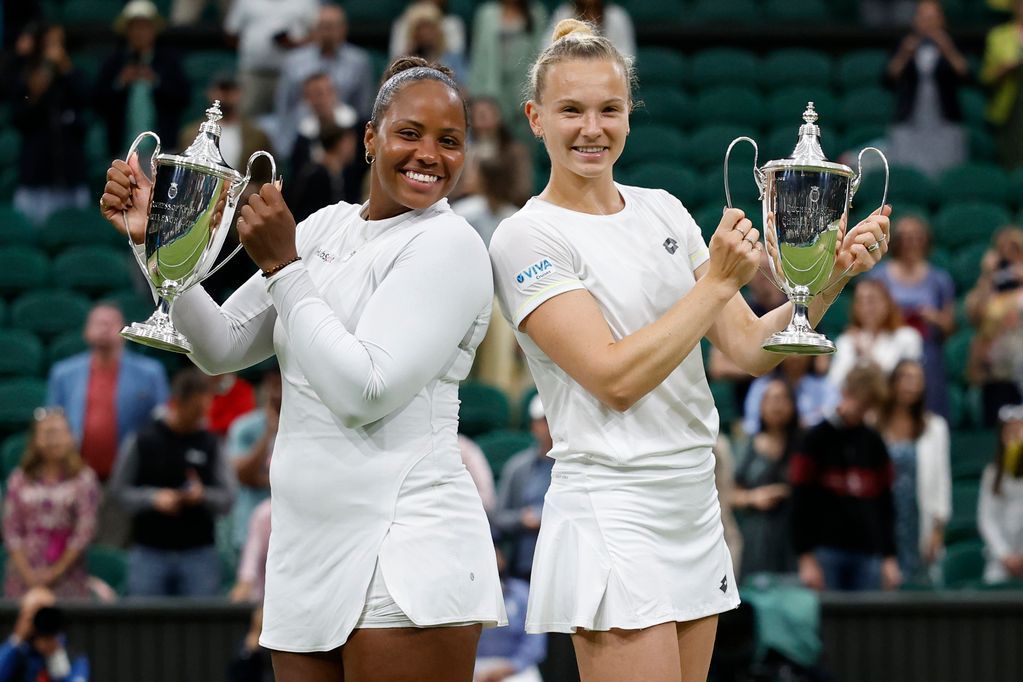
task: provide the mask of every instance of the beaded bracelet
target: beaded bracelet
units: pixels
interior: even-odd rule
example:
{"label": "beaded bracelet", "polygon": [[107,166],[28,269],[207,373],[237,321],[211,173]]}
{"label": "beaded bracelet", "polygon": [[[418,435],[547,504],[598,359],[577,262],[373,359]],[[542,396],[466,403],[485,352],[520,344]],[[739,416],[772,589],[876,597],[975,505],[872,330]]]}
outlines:
{"label": "beaded bracelet", "polygon": [[295,257],[285,262],[279,264],[267,270],[262,270],[262,277],[268,278],[290,265],[301,260],[301,256],[295,256]]}

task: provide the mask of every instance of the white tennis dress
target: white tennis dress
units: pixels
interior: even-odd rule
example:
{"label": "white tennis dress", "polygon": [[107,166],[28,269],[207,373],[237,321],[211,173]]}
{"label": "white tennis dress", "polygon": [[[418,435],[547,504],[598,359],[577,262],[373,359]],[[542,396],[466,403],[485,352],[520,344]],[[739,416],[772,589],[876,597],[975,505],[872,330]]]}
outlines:
{"label": "white tennis dress", "polygon": [[[733,609],[739,602],[730,557],[725,543],[714,479],[712,447],[717,436],[718,420],[698,345],[664,382],[623,413],[607,408],[547,357],[526,334],[516,330],[548,417],[554,442],[550,455],[556,460],[545,502],[532,574],[527,627],[530,632],[644,628],[662,622],[691,620]],[[609,217],[586,214],[559,207],[536,197],[498,227],[490,246],[497,293],[505,314],[515,328],[542,303],[569,290],[585,289],[596,298],[615,339],[621,339],[658,319],[696,284],[694,271],[710,257],[698,227],[681,203],[665,191],[617,185],[626,206]]]}
{"label": "white tennis dress", "polygon": [[277,353],[283,375],[283,404],[270,472],[273,504],[261,644],[271,649],[295,652],[327,651],[343,645],[363,613],[388,593],[406,618],[418,626],[471,623],[504,624],[506,620],[489,525],[474,483],[461,462],[457,442],[458,382],[466,376],[489,319],[493,285],[485,247],[473,229],[442,202],[383,221],[362,220],[359,206],[341,203],[321,210],[299,225],[296,242],[302,259],[267,280],[256,273],[220,308],[199,286],[187,291],[174,307],[174,324],[194,343],[193,361],[210,374],[239,370]]}

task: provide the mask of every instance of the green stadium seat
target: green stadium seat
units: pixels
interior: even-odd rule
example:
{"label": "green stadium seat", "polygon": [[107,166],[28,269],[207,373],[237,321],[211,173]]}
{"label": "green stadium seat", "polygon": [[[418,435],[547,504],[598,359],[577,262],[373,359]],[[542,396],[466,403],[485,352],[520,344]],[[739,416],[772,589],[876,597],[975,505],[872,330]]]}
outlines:
{"label": "green stadium seat", "polygon": [[101,25],[105,28],[111,24],[122,9],[123,4],[122,0],[75,0],[71,2],[62,3],[61,20],[64,24],[78,26],[85,24],[97,27]]}
{"label": "green stadium seat", "polygon": [[640,163],[659,162],[678,163],[686,157],[686,140],[682,133],[674,128],[662,125],[652,125],[648,126],[634,126],[631,130],[628,141],[618,162],[626,166]]}
{"label": "green stadium seat", "polygon": [[865,49],[847,53],[839,59],[836,70],[836,79],[843,89],[853,89],[863,87],[877,86],[883,82],[884,74],[890,55],[885,50],[877,49]]}
{"label": "green stadium seat", "polygon": [[[182,58],[182,67],[194,87],[194,92],[205,92],[206,87],[214,75],[222,71],[233,71],[237,69],[237,55],[231,50],[196,50],[188,53]],[[177,140],[162,140],[164,147],[176,147]]]}
{"label": "green stadium seat", "polygon": [[13,302],[10,313],[11,327],[31,331],[43,337],[51,338],[62,332],[81,329],[90,308],[89,300],[77,293],[55,289],[49,289],[24,294]]}
{"label": "green stadium seat", "polygon": [[[906,166],[890,166],[889,201],[911,206],[916,205],[926,206],[931,204],[937,195],[934,183],[930,177],[915,168]],[[880,190],[876,196],[880,197]]]}
{"label": "green stadium seat", "polygon": [[20,139],[16,130],[10,128],[0,132],[0,165],[5,166],[11,166],[17,163],[20,150]]}
{"label": "green stadium seat", "polygon": [[117,547],[93,544],[86,551],[86,564],[89,575],[99,578],[108,585],[116,592],[121,595],[125,594],[127,586],[127,572],[128,560],[126,550]]}
{"label": "green stadium seat", "polygon": [[943,349],[947,380],[966,384],[966,372],[974,331],[970,328],[966,328],[955,333],[946,340]]}
{"label": "green stadium seat", "polygon": [[13,164],[6,166],[0,166],[0,201],[8,202],[12,199],[18,182],[17,169]]}
{"label": "green stadium seat", "polygon": [[795,24],[795,25],[821,22],[829,20],[831,16],[828,4],[823,0],[768,0],[764,5],[764,17],[766,21],[782,22],[786,25]]}
{"label": "green stadium seat", "polygon": [[964,119],[968,123],[972,125],[986,125],[987,120],[986,113],[988,101],[983,91],[978,88],[962,87],[959,91],[959,99]]}
{"label": "green stadium seat", "polygon": [[50,263],[45,253],[35,248],[28,246],[0,246],[0,295],[8,296],[43,287],[48,284],[50,275]]}
{"label": "green stadium seat", "polygon": [[534,386],[524,391],[518,402],[516,414],[514,416],[514,423],[523,431],[530,431],[531,421],[529,414],[529,406],[534,396],[539,395],[537,390]]}
{"label": "green stadium seat", "polygon": [[[698,129],[689,136],[688,157],[692,164],[701,167],[711,167],[718,168],[722,167],[728,146],[736,138],[742,136],[750,136],[756,139],[757,135],[756,131],[749,126],[727,125],[715,125],[706,126]],[[730,164],[741,166],[741,149],[738,145],[733,152]],[[749,149],[749,145],[744,144],[742,148]],[[764,163],[767,159],[761,159],[760,163]],[[752,158],[752,149],[748,153]],[[748,172],[752,173],[751,165]]]}
{"label": "green stadium seat", "polygon": [[816,329],[834,341],[843,333],[848,325],[852,307],[853,295],[850,287],[846,287],[831,305],[822,319],[817,325]]}
{"label": "green stadium seat", "polygon": [[854,125],[847,128],[837,148],[843,151],[831,158],[837,158],[842,152],[850,152],[855,158],[864,147],[884,145],[886,141],[886,126],[882,124],[873,123],[861,125]]}
{"label": "green stadium seat", "polygon": [[695,107],[697,120],[708,124],[719,125],[741,125],[756,128],[763,122],[764,102],[758,91],[752,88],[731,86],[721,86],[702,90],[696,98]]}
{"label": "green stadium seat", "polygon": [[685,6],[682,0],[619,0],[619,4],[626,9],[634,23],[638,25],[654,25],[673,22],[680,16],[684,16]]}
{"label": "green stadium seat", "polygon": [[956,251],[951,264],[948,269],[958,291],[967,292],[975,285],[980,273],[980,264],[984,255],[989,248],[989,244],[985,241],[965,245]]}
{"label": "green stadium seat", "polygon": [[[751,207],[756,209],[754,222],[759,230],[762,210],[756,205],[759,200],[759,191],[755,182],[752,169],[752,148],[747,145],[737,146],[733,151],[729,169],[729,185],[734,205],[745,210]],[[726,197],[724,187],[724,166],[706,170],[702,175],[702,192],[705,202],[717,205],[717,215],[714,221],[715,226],[720,219],[722,209],[726,204]]]}
{"label": "green stadium seat", "polygon": [[1008,174],[998,165],[982,163],[968,163],[946,170],[938,180],[938,193],[944,202],[970,201],[986,201],[994,203],[1007,203],[1010,198],[1010,180]]}
{"label": "green stadium seat", "polygon": [[971,481],[975,484],[979,481],[984,468],[993,461],[998,444],[998,434],[992,430],[952,430],[950,450],[951,470],[953,478],[957,481]]}
{"label": "green stadium seat", "polygon": [[52,254],[73,246],[106,246],[119,247],[126,251],[128,250],[127,241],[100,213],[98,207],[82,208],[69,208],[56,211],[47,218],[39,239],[40,245]]}
{"label": "green stadium seat", "polygon": [[701,230],[702,235],[705,241],[709,241],[717,227],[722,216],[722,212],[724,201],[719,204],[708,203],[693,213],[693,216]]}
{"label": "green stadium seat", "polygon": [[125,247],[119,250],[105,247],[80,246],[71,248],[54,258],[53,267],[54,281],[58,286],[92,295],[114,291],[131,285],[131,279],[128,258],[133,258]]}
{"label": "green stadium seat", "polygon": [[1009,177],[1010,189],[1010,194],[1014,199],[1014,203],[1023,205],[1023,167],[1021,167],[1012,172]]}
{"label": "green stadium seat", "polygon": [[720,381],[714,380],[709,382],[710,389],[719,415],[720,429],[722,433],[727,433],[733,422],[741,418],[736,409],[734,393],[734,383],[730,381]]}
{"label": "green stadium seat", "polygon": [[348,22],[350,26],[364,26],[368,24],[374,24],[382,29],[388,27],[393,22],[395,18],[402,14],[407,3],[403,0],[374,0],[370,2],[349,2],[344,5],[348,16]]}
{"label": "green stadium seat", "polygon": [[942,566],[945,586],[953,588],[974,586],[982,579],[985,564],[983,542],[974,540],[951,544],[947,547]]}
{"label": "green stadium seat", "polygon": [[369,50],[370,61],[374,76],[376,80],[380,80],[382,76],[390,64],[391,60],[389,55],[386,51],[380,50]]}
{"label": "green stadium seat", "polygon": [[35,408],[44,405],[46,398],[46,382],[41,379],[23,378],[0,379],[0,432],[11,433],[24,429],[31,421]]}
{"label": "green stadium seat", "polygon": [[47,348],[47,356],[48,364],[51,365],[71,356],[87,350],[87,345],[84,340],[81,330],[73,330],[61,334],[52,340]]}
{"label": "green stadium seat", "polygon": [[977,526],[977,508],[980,492],[978,480],[968,480],[960,479],[953,481],[952,498],[952,515],[945,529],[945,542],[949,545],[976,538],[980,535]]}
{"label": "green stadium seat", "polygon": [[[790,123],[772,129],[766,139],[766,143],[762,150],[762,155],[759,163],[763,164],[770,159],[789,158],[795,148],[799,137],[798,131],[800,126]],[[841,139],[832,127],[821,126],[821,142],[825,155],[830,157],[838,155],[830,152],[838,152],[838,145]]]}
{"label": "green stadium seat", "polygon": [[834,128],[839,121],[839,101],[826,86],[812,87],[794,85],[778,89],[773,89],[767,103],[768,111],[768,123],[773,127],[788,126],[794,139],[798,134],[798,129],[803,123],[802,115],[807,108],[808,102],[813,102],[815,110],[820,116],[819,124],[824,128]]}
{"label": "green stadium seat", "polygon": [[694,0],[686,15],[688,21],[721,24],[752,23],[758,21],[761,15],[759,4],[753,0]]}
{"label": "green stadium seat", "polygon": [[484,453],[491,468],[495,481],[500,480],[504,467],[509,459],[518,453],[533,445],[534,441],[533,437],[526,432],[501,429],[481,435],[474,440]]}
{"label": "green stadium seat", "polygon": [[956,248],[979,242],[988,243],[995,231],[1011,222],[1010,214],[1003,205],[981,202],[962,202],[943,206],[936,216],[932,225],[936,241],[950,248]]}
{"label": "green stadium seat", "polygon": [[887,125],[892,119],[894,112],[893,96],[890,92],[879,87],[862,87],[847,91],[842,98],[839,111],[840,119],[846,126],[856,126],[868,124]]}
{"label": "green stadium seat", "polygon": [[5,484],[11,474],[20,464],[24,456],[28,440],[28,432],[24,431],[7,436],[0,447],[0,466],[2,470],[3,483]]}
{"label": "green stadium seat", "polygon": [[665,125],[681,129],[686,127],[693,122],[693,105],[691,99],[679,89],[672,87],[662,86],[658,87],[643,87],[639,97],[639,104],[630,115],[632,126],[649,125]]}
{"label": "green stadium seat", "polygon": [[[833,66],[831,58],[825,53],[816,50],[793,48],[775,50],[765,57],[761,75],[763,87],[771,91],[784,87],[793,86],[818,89],[830,89],[833,77]],[[793,5],[795,0],[782,0],[782,5]]]}
{"label": "green stadium seat", "polygon": [[688,62],[683,54],[673,49],[654,47],[641,47],[637,49],[636,62],[636,70],[640,85],[645,90],[650,86],[662,86],[674,88],[682,87],[688,80]]}
{"label": "green stadium seat", "polygon": [[[690,62],[690,79],[693,84],[701,88],[708,87],[717,87],[726,83],[733,86],[757,86],[760,72],[760,63],[757,57],[749,51],[730,48],[716,48],[700,52],[693,56]],[[715,4],[727,4],[715,1]]]}
{"label": "green stadium seat", "polygon": [[969,141],[970,158],[979,161],[992,161],[996,160],[996,142],[987,128],[979,125],[969,125],[967,130]]}
{"label": "green stadium seat", "polygon": [[484,433],[504,428],[509,424],[510,410],[508,399],[500,389],[482,383],[466,382],[459,387],[459,431],[470,437],[474,438]]}
{"label": "green stadium seat", "polygon": [[139,294],[133,290],[124,290],[109,295],[103,298],[114,303],[121,309],[127,323],[144,321],[149,318],[156,309],[156,305],[151,296]]}
{"label": "green stadium seat", "polygon": [[702,188],[699,176],[692,171],[677,164],[657,163],[641,164],[626,169],[621,175],[620,181],[624,184],[651,188],[664,189],[680,200],[687,206],[697,206],[702,198]]}
{"label": "green stadium seat", "polygon": [[0,203],[0,244],[23,245],[29,245],[34,243],[37,237],[36,229],[26,217],[12,205],[8,203]]}
{"label": "green stadium seat", "polygon": [[44,352],[43,347],[36,335],[28,331],[9,329],[0,329],[0,376],[20,376],[31,377],[39,375],[43,368]]}

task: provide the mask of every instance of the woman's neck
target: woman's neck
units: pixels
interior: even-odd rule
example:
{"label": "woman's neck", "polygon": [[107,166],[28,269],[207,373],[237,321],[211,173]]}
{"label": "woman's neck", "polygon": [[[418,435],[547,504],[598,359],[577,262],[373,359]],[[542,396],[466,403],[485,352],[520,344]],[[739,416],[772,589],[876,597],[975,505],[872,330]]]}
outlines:
{"label": "woman's neck", "polygon": [[39,469],[39,479],[47,481],[58,480],[62,474],[62,465],[58,462],[43,462]]}
{"label": "woman's neck", "polygon": [[606,174],[597,178],[586,178],[559,167],[554,167],[548,185],[539,196],[546,201],[565,208],[594,215],[612,215],[624,209],[624,201],[613,181],[612,173],[609,168]]}

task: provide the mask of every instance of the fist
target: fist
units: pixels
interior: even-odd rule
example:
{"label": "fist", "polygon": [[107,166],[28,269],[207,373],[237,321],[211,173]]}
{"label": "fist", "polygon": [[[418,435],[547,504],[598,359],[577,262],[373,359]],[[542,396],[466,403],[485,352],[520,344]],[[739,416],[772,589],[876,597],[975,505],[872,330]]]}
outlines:
{"label": "fist", "polygon": [[295,242],[296,222],[285,202],[278,183],[268,183],[263,185],[259,192],[250,196],[247,204],[241,208],[237,226],[239,238],[251,258],[260,269],[266,271],[296,258],[298,253]]}

